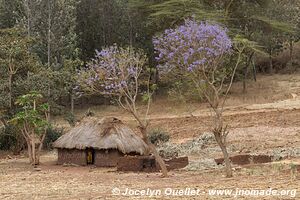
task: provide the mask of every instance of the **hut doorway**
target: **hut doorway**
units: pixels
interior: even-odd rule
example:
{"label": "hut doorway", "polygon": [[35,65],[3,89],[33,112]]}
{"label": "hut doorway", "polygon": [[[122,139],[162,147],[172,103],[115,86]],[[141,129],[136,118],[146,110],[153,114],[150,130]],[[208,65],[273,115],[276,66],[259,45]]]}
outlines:
{"label": "hut doorway", "polygon": [[87,148],[89,149],[86,149],[86,157],[87,165],[93,165],[95,161],[95,150],[91,148]]}

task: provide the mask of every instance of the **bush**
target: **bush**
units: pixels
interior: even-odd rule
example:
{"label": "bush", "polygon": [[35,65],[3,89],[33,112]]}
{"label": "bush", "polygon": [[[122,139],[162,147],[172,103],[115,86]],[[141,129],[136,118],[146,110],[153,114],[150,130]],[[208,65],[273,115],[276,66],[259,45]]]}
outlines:
{"label": "bush", "polygon": [[0,150],[10,150],[14,152],[15,154],[19,154],[21,151],[26,145],[25,141],[19,130],[18,131],[16,127],[10,125],[3,127],[0,131]]}
{"label": "bush", "polygon": [[70,112],[66,114],[64,118],[70,125],[70,126],[74,127],[76,123],[76,118],[74,114]]}
{"label": "bush", "polygon": [[178,80],[176,81],[171,82],[173,83],[168,83],[170,84],[168,90],[168,98],[172,101],[178,103],[178,102],[188,105],[188,102],[192,101],[195,102],[202,102],[205,100],[201,97],[204,96],[203,94],[199,95],[199,90],[195,89],[192,82],[188,80]]}
{"label": "bush", "polygon": [[170,137],[168,133],[160,129],[155,129],[151,131],[150,130],[149,138],[150,142],[156,145],[167,142],[169,141]]}
{"label": "bush", "polygon": [[52,128],[52,127],[47,129],[47,133],[43,144],[45,150],[46,149],[52,149],[52,145],[54,141],[55,142],[62,134],[63,136],[63,133],[64,129],[62,128]]}
{"label": "bush", "polygon": [[91,117],[95,116],[95,113],[91,110],[89,108],[85,114],[86,117]]}

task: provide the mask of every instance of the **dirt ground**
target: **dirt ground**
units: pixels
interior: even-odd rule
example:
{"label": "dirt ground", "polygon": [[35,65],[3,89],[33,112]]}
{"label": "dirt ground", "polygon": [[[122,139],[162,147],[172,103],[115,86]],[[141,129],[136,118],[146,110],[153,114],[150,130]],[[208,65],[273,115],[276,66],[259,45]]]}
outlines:
{"label": "dirt ground", "polygon": [[[228,144],[231,154],[251,153],[256,154],[271,154],[284,159],[273,163],[242,166],[234,166],[234,177],[229,179],[224,177],[223,168],[194,170],[183,169],[170,172],[170,178],[161,178],[159,173],[122,173],[113,168],[101,168],[70,166],[60,166],[56,165],[57,156],[55,151],[44,152],[41,159],[42,165],[37,169],[29,166],[26,156],[15,156],[7,152],[0,152],[0,199],[271,199],[300,199],[300,75],[278,75],[272,76],[259,77],[257,84],[249,81],[247,94],[241,94],[241,88],[239,84],[235,85],[225,110],[225,122],[229,124],[230,132],[228,139]],[[166,100],[156,100],[151,111],[151,128],[161,128],[170,134],[172,143],[180,144],[209,132],[211,123],[209,110],[205,104],[190,103],[188,108],[184,105],[176,105]],[[124,120],[134,128],[135,124],[131,117],[113,107],[100,107],[92,107],[98,117],[110,115],[117,116]],[[271,195],[253,196],[246,194],[235,196],[235,192],[242,189],[249,190],[292,190],[296,194],[282,195]],[[219,150],[209,154],[190,155],[190,161],[206,158],[213,159],[222,155]],[[231,195],[213,195],[213,191],[222,189],[232,190]],[[180,194],[179,189],[196,190],[201,192],[196,195]],[[141,195],[141,190],[158,191],[157,195]],[[119,192],[124,193],[127,187],[138,195],[113,194]],[[58,126],[68,126],[58,118],[56,122]],[[217,144],[213,143],[206,147],[218,149]],[[80,117],[84,111],[79,109],[77,115]],[[165,193],[172,190],[173,194]]]}
{"label": "dirt ground", "polygon": [[[203,194],[199,196],[171,196],[163,195],[155,197],[135,196],[128,196],[112,195],[112,189],[119,188],[123,193],[126,188],[137,189],[158,189],[162,190],[167,188],[178,189],[191,188],[200,190],[207,193],[211,189],[258,189],[265,190],[270,188],[280,190],[300,190],[299,174],[297,177],[292,177],[288,165],[283,165],[282,169],[276,169],[270,165],[252,166],[248,168],[237,168],[232,179],[224,178],[222,170],[204,171],[172,171],[170,178],[160,178],[159,174],[155,173],[148,174],[144,173],[120,173],[115,171],[115,169],[107,169],[83,167],[65,167],[57,166],[53,163],[47,162],[41,166],[41,171],[35,171],[27,165],[27,160],[22,159],[18,159],[0,163],[0,175],[1,179],[0,184],[0,198],[3,199],[216,199],[235,198],[232,196],[222,196]],[[289,196],[264,196],[262,197],[257,197],[257,199],[296,199]],[[238,199],[254,199],[254,197],[248,196],[239,196]]]}

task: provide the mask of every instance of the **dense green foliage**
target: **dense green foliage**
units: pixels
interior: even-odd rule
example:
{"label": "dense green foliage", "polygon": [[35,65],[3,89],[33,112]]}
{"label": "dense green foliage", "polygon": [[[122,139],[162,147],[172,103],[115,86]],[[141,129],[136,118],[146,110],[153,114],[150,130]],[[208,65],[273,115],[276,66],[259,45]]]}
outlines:
{"label": "dense green foliage", "polygon": [[7,29],[0,29],[0,36],[1,37],[0,44],[0,81],[1,85],[0,92],[0,109],[12,109],[17,96],[21,95],[27,88],[23,87],[29,73],[35,73],[38,64],[35,59],[33,54],[28,51],[30,44],[30,40],[23,31],[13,28]]}
{"label": "dense green foliage", "polygon": [[64,130],[61,128],[62,129],[50,127],[47,130],[47,131],[44,141],[43,145],[44,149],[50,149],[54,148],[52,146],[53,142],[54,142],[62,135]]}
{"label": "dense green foliage", "polygon": [[18,97],[16,104],[21,108],[13,117],[8,123],[15,127],[20,131],[22,136],[26,141],[29,158],[31,164],[37,165],[39,164],[40,152],[42,148],[47,132],[49,125],[49,121],[48,104],[43,103],[43,96],[40,94],[33,91],[25,95]]}
{"label": "dense green foliage", "polygon": [[16,154],[20,153],[20,152],[25,146],[25,141],[21,135],[17,133],[19,132],[18,131],[16,127],[11,125],[7,125],[9,126],[6,126],[1,129],[0,130],[0,150],[10,150],[14,152]]}

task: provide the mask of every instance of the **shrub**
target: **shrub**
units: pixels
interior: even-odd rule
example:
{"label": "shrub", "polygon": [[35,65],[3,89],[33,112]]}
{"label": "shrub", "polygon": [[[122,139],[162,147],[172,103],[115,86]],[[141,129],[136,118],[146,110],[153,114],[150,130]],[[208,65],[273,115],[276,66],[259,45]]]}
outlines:
{"label": "shrub", "polygon": [[95,113],[90,109],[89,108],[85,114],[86,117],[91,117],[95,116]]}
{"label": "shrub", "polygon": [[0,150],[10,150],[14,152],[15,154],[19,154],[22,149],[24,148],[25,142],[24,138],[22,136],[17,128],[13,126],[9,125],[4,127],[0,130]]}
{"label": "shrub", "polygon": [[66,114],[64,118],[70,125],[70,126],[74,127],[72,126],[75,126],[76,122],[76,118],[74,114],[70,112]]}
{"label": "shrub", "polygon": [[159,143],[164,143],[169,141],[170,137],[168,133],[160,129],[155,129],[150,131],[149,138],[150,142],[156,145],[161,144]]}
{"label": "shrub", "polygon": [[186,80],[178,80],[171,83],[168,91],[168,96],[170,100],[177,103],[179,102],[185,104],[189,101],[202,102],[203,100],[203,99],[202,95],[199,95],[200,90],[199,92],[195,87],[194,88],[191,82]]}
{"label": "shrub", "polygon": [[57,140],[63,133],[64,129],[62,128],[55,128],[51,127],[47,129],[47,133],[43,144],[45,150],[46,149],[52,149],[52,146],[53,142]]}

